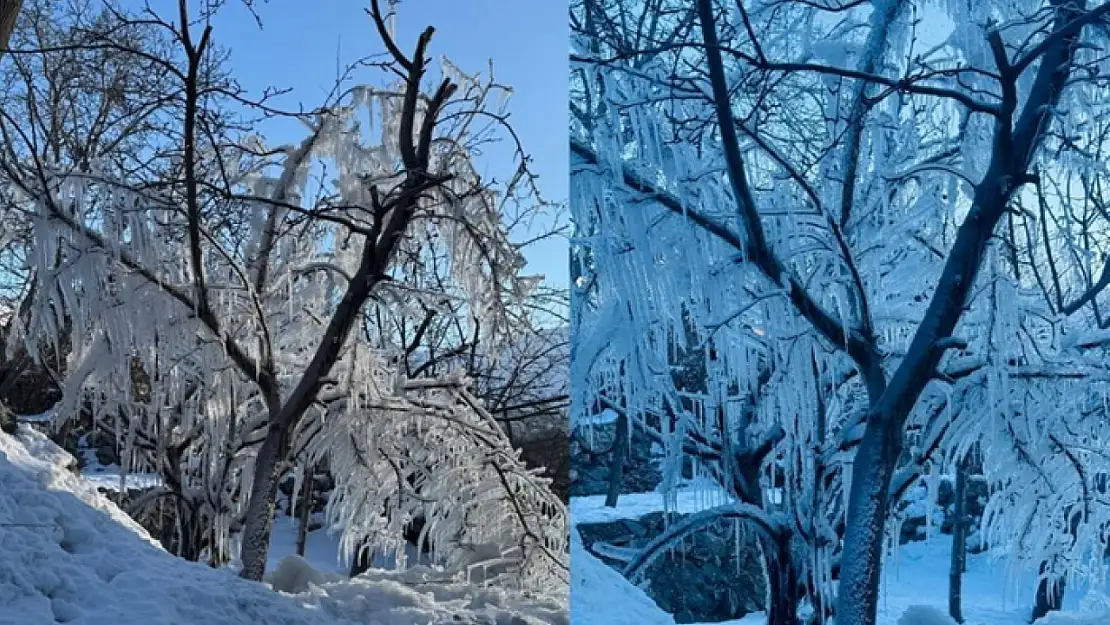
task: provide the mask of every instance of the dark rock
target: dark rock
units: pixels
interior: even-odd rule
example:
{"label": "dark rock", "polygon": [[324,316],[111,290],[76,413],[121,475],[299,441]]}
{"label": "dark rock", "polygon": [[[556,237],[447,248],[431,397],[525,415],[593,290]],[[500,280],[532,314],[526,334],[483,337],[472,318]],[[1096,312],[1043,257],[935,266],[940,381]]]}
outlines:
{"label": "dark rock", "polygon": [[25,415],[35,415],[45,413],[61,399],[62,393],[53,376],[43,367],[32,364],[14,380],[12,384],[0,399],[3,404],[16,414]]}
{"label": "dark rock", "polygon": [[18,430],[18,423],[14,414],[7,407],[0,403],[0,430],[7,434],[12,435],[16,434]]}
{"label": "dark rock", "polygon": [[[613,455],[615,432],[615,424],[600,424],[576,429],[570,439],[570,495],[575,496],[603,495],[607,493]],[[652,490],[661,482],[661,476],[656,460],[651,451],[653,446],[651,439],[637,428],[633,428],[631,446],[622,475],[621,492],[644,492]]]}

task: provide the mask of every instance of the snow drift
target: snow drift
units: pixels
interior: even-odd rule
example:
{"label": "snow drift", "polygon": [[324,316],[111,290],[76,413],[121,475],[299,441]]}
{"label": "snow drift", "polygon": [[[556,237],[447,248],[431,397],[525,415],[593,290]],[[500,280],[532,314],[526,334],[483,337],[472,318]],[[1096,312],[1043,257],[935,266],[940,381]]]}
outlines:
{"label": "snow drift", "polygon": [[0,624],[36,625],[60,622],[87,624],[165,624],[196,623],[236,625],[261,622],[293,625],[336,622],[258,584],[241,580],[231,573],[183,561],[165,552],[148,533],[92,486],[69,470],[76,461],[42,434],[24,427],[15,437],[0,434],[0,568]]}

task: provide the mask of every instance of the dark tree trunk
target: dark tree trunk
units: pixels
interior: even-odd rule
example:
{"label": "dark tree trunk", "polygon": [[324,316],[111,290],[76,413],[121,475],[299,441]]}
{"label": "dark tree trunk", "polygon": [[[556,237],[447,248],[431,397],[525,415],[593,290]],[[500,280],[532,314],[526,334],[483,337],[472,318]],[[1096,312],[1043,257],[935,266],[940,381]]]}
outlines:
{"label": "dark tree trunk", "polygon": [[296,554],[304,558],[309,522],[310,524],[313,508],[313,484],[315,475],[313,470],[307,470],[303,480],[299,507],[297,511],[299,520],[296,541]]}
{"label": "dark tree trunk", "polygon": [[7,51],[11,35],[23,2],[22,0],[0,0],[0,59],[4,58],[4,52]]}
{"label": "dark tree trunk", "polygon": [[242,569],[239,576],[260,582],[265,571],[272,528],[279,477],[279,468],[286,451],[285,430],[271,427],[255,459],[255,471],[248,506],[247,516],[242,538]]}
{"label": "dark tree trunk", "polygon": [[163,478],[172,495],[175,520],[173,530],[172,546],[166,545],[167,549],[184,559],[193,562],[198,561],[201,555],[205,530],[200,524],[195,503],[188,500],[183,494],[182,459],[183,449],[172,446],[166,450],[163,472]]}
{"label": "dark tree trunk", "polygon": [[610,468],[608,488],[605,503],[606,507],[616,507],[620,493],[623,479],[624,468],[629,450],[629,425],[627,415],[620,411],[617,416],[612,463]]}
{"label": "dark tree trunk", "polygon": [[375,198],[374,207],[381,214],[363,248],[360,263],[322,334],[319,345],[285,402],[281,401],[278,386],[272,371],[266,371],[265,383],[260,385],[270,412],[269,430],[255,459],[253,481],[242,536],[242,577],[260,582],[264,573],[272,527],[280,465],[288,451],[288,438],[315,399],[325,377],[329,374],[360,315],[363,306],[386,273],[399,243],[415,214],[421,194],[433,183],[428,174],[428,147],[424,137],[431,137],[440,109],[455,92],[458,86],[445,79],[429,103],[419,130],[420,144],[414,146],[414,120],[425,63],[424,49],[434,29],[429,28],[422,34],[417,56],[408,61],[405,101],[400,120],[400,149],[407,174],[398,196],[382,207]]}
{"label": "dark tree trunk", "polygon": [[963,623],[962,610],[962,576],[966,569],[966,544],[969,522],[967,511],[967,484],[969,467],[968,459],[964,458],[957,464],[956,478],[954,491],[954,513],[952,554],[950,563],[949,614],[957,623]]}
{"label": "dark tree trunk", "polygon": [[793,564],[789,536],[780,536],[773,540],[768,539],[763,541],[767,562],[767,588],[768,592],[767,625],[798,625],[797,610],[800,599],[800,592],[798,576]]}
{"label": "dark tree trunk", "polygon": [[175,499],[175,510],[178,539],[175,550],[178,556],[190,562],[195,562],[199,560],[202,553],[205,528],[201,527],[196,508],[182,497],[178,496]]}
{"label": "dark tree trunk", "polygon": [[[1033,621],[1043,617],[1049,612],[1061,609],[1062,601],[1066,588],[1066,577],[1052,572],[1052,562],[1047,560],[1041,563],[1040,570],[1041,578],[1038,584],[1032,616]],[[1074,543],[1078,538],[1081,523],[1086,517],[1086,513],[1076,514],[1072,506],[1066,506],[1064,513],[1069,520],[1068,524],[1071,539]]]}

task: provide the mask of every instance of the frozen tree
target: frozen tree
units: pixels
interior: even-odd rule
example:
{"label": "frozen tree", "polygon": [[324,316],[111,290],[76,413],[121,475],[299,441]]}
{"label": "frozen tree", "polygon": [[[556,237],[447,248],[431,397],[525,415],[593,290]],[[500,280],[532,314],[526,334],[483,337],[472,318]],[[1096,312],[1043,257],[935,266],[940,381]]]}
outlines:
{"label": "frozen tree", "polygon": [[[129,113],[158,82],[157,75],[145,76],[146,64],[140,57],[128,57],[90,44],[94,36],[109,26],[108,13],[76,5],[63,5],[51,0],[36,0],[6,4],[3,17],[3,42],[12,49],[0,70],[4,87],[0,94],[4,135],[0,182],[0,263],[5,278],[1,290],[5,310],[18,313],[4,316],[1,395],[9,399],[23,373],[54,375],[63,371],[67,339],[63,336],[60,345],[46,346],[45,352],[27,348],[25,341],[37,342],[41,337],[29,337],[26,332],[34,281],[29,257],[34,247],[26,204],[22,203],[15,164],[38,158],[80,168],[104,152],[133,153],[148,138],[154,121],[137,105],[135,115]],[[134,31],[115,33],[121,45],[157,50],[162,42]],[[123,83],[128,83],[127,101],[120,97]],[[104,68],[99,74],[88,73],[89,66]],[[49,398],[54,391],[43,388],[42,397]]]}
{"label": "frozen tree", "polygon": [[[874,623],[891,505],[922,479],[932,489],[940,469],[952,469],[975,440],[984,440],[984,470],[999,491],[1028,477],[1012,460],[1035,440],[1050,459],[1031,454],[1030,472],[1056,465],[1063,508],[1078,514],[1075,448],[1097,440],[1093,404],[1106,378],[1100,357],[1098,296],[1109,281],[1100,278],[1107,215],[1098,212],[1098,186],[1079,182],[1102,175],[1083,136],[1106,104],[1100,90],[1105,7],[1068,2],[941,3],[946,20],[926,18],[916,3],[700,2],[689,5],[662,0],[635,4],[585,1],[572,6],[572,203],[594,295],[576,332],[572,383],[579,408],[605,396],[627,403],[627,413],[645,422],[652,413],[663,417],[665,467],[708,454],[731,499],[716,514],[746,519],[783,550],[764,549],[764,558],[803,577],[812,618],[823,623],[834,611],[839,624]],[[761,487],[783,488],[782,504],[743,500],[734,486],[732,461],[780,434],[781,438],[760,462]],[[1087,534],[1066,524],[1035,534],[1056,546],[1027,553],[1063,555],[1070,566],[1093,547],[1095,521]],[[696,398],[672,379],[672,362],[679,352],[704,355],[708,383]],[[1012,436],[1015,428],[1056,426],[1066,418],[1081,443]],[[1017,534],[1015,517],[1040,518],[1028,513],[987,519],[985,531],[1003,545]],[[670,530],[649,549],[658,550],[714,514],[704,514]],[[795,622],[797,604],[790,598],[770,615],[771,622]],[[1081,427],[1071,409],[1093,417]],[[1035,501],[1028,490],[1009,504]]]}
{"label": "frozen tree", "polygon": [[[111,11],[114,28],[93,36],[87,47],[141,58],[151,79],[166,81],[150,102],[107,90],[132,106],[130,117],[154,129],[143,147],[94,154],[75,164],[32,152],[12,157],[6,170],[33,225],[36,292],[28,332],[57,341],[64,327],[73,332],[63,418],[84,405],[121,440],[125,464],[142,461],[162,473],[168,484],[150,497],[171,496],[178,506],[178,538],[184,556],[199,557],[205,549],[216,564],[235,553],[229,538],[239,535],[244,577],[262,578],[279,479],[296,463],[327,461],[339,481],[328,512],[350,546],[395,547],[402,528],[418,511],[428,517],[425,540],[450,564],[474,564],[473,552],[503,552],[501,567],[526,585],[566,584],[566,510],[536,471],[527,469],[463,369],[413,371],[405,366],[412,343],[397,327],[417,327],[431,312],[492,352],[533,326],[528,297],[537,280],[519,275],[525,262],[502,217],[509,208],[539,202],[519,144],[519,174],[504,186],[482,180],[473,161],[474,147],[505,135],[504,89],[491,80],[469,76],[447,61],[434,68],[427,56],[434,29],[425,30],[411,54],[401,51],[377,2],[371,2],[371,24],[387,54],[370,64],[399,79],[389,85],[338,86],[324,106],[308,112],[282,113],[264,97],[251,100],[224,71],[208,13],[195,20],[182,0],[173,21],[147,9],[137,17]],[[241,109],[297,118],[307,131],[296,146],[267,146]],[[131,45],[116,35],[158,32],[169,45],[152,50]],[[24,145],[35,146],[36,134],[21,134]],[[432,90],[424,90],[429,74],[439,74]]]}

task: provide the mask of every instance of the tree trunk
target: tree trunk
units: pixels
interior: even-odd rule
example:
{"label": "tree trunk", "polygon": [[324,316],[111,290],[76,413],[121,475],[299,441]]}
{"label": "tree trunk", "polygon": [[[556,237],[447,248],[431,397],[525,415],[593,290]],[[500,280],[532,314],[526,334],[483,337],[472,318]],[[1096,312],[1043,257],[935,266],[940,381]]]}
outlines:
{"label": "tree trunk", "polygon": [[608,489],[604,506],[611,507],[616,507],[621,488],[626,460],[629,450],[629,425],[627,415],[620,411],[617,416],[615,436],[613,447],[613,456],[609,476]]}
{"label": "tree trunk", "polygon": [[768,593],[767,618],[767,625],[797,625],[797,609],[800,601],[799,584],[790,549],[790,536],[781,536],[771,540],[763,540],[767,561],[767,589]]}
{"label": "tree trunk", "polygon": [[315,475],[313,470],[306,470],[306,474],[303,478],[299,508],[297,511],[299,520],[296,541],[296,554],[304,558],[309,522],[310,524],[313,508],[313,483]]}
{"label": "tree trunk", "polygon": [[22,5],[22,0],[0,0],[0,60],[2,60],[4,55],[8,48],[11,34],[14,29],[15,23]]}
{"label": "tree trunk", "polygon": [[176,497],[176,511],[178,531],[180,539],[176,550],[179,556],[187,561],[194,562],[199,561],[201,550],[201,538],[203,530],[199,525],[195,509],[181,497]]}
{"label": "tree trunk", "polygon": [[867,427],[855,457],[842,554],[838,592],[837,622],[849,625],[874,625],[876,621],[884,534],[889,502],[889,489],[896,464],[902,450],[900,423],[897,429],[889,427]]}
{"label": "tree trunk", "polygon": [[[1052,560],[1044,560],[1040,566],[1040,573],[1041,577],[1038,584],[1032,616],[1033,621],[1043,617],[1049,612],[1061,609],[1062,601],[1066,587],[1066,578],[1062,575],[1052,573]],[[1066,506],[1064,512],[1065,517],[1069,519],[1069,535],[1074,544],[1078,537],[1081,522],[1086,518],[1085,514],[1075,514],[1072,506]]]}
{"label": "tree trunk", "polygon": [[963,623],[962,610],[962,576],[966,569],[966,544],[969,521],[967,517],[967,485],[969,466],[968,460],[965,456],[957,465],[954,493],[954,516],[952,541],[952,551],[950,563],[949,614],[957,623]]}
{"label": "tree trunk", "polygon": [[201,556],[203,536],[206,528],[200,527],[197,503],[188,499],[184,494],[182,472],[182,449],[171,445],[167,450],[162,473],[166,486],[171,490],[174,507],[174,526],[171,530],[173,534],[172,546],[166,545],[167,549],[184,559],[193,562],[198,561]]}
{"label": "tree trunk", "polygon": [[995,133],[995,144],[989,165],[981,182],[975,188],[973,206],[960,226],[930,302],[907,351],[887,387],[877,394],[868,383],[868,392],[871,405],[864,434],[855,462],[847,515],[837,613],[837,625],[876,625],[884,527],[888,512],[890,483],[902,450],[902,435],[905,422],[944,354],[943,340],[952,336],[982,264],[983,253],[1011,197],[1019,186],[1029,182],[1028,168],[1051,122],[1049,114],[1058,102],[1070,76],[1080,29],[1069,29],[1072,22],[1082,16],[1087,4],[1084,0],[1054,0],[1057,11],[1051,36],[1060,35],[1042,54],[1037,73],[1015,124],[1013,119],[1017,108],[1016,75],[1004,76],[1000,121]]}
{"label": "tree trunk", "polygon": [[226,550],[222,548],[216,528],[210,524],[211,529],[208,531],[209,559],[208,563],[211,568],[218,569],[226,566],[232,560]]}
{"label": "tree trunk", "polygon": [[285,434],[280,428],[270,428],[258,453],[255,463],[255,470],[242,537],[241,559],[242,563],[241,577],[260,582],[264,574],[267,560],[270,537],[272,531],[280,464],[285,451]]}
{"label": "tree trunk", "polygon": [[386,273],[401,239],[416,212],[419,198],[433,183],[428,173],[429,159],[425,137],[431,137],[440,109],[456,90],[457,85],[449,80],[444,80],[428,105],[419,129],[420,145],[414,145],[414,121],[417,109],[411,104],[418,100],[426,60],[423,56],[424,48],[433,31],[430,27],[422,36],[417,56],[408,61],[405,100],[400,121],[400,150],[406,174],[397,196],[382,206],[375,198],[374,207],[380,214],[364,244],[360,263],[322,334],[315,352],[285,402],[281,401],[276,378],[268,371],[267,384],[262,388],[270,414],[269,430],[255,460],[253,480],[243,532],[241,559],[243,563],[242,577],[260,582],[265,569],[278,483],[278,469],[289,445],[288,438],[299,421],[315,400],[323,380],[329,374],[361,313],[362,308],[379,282],[387,278]]}

